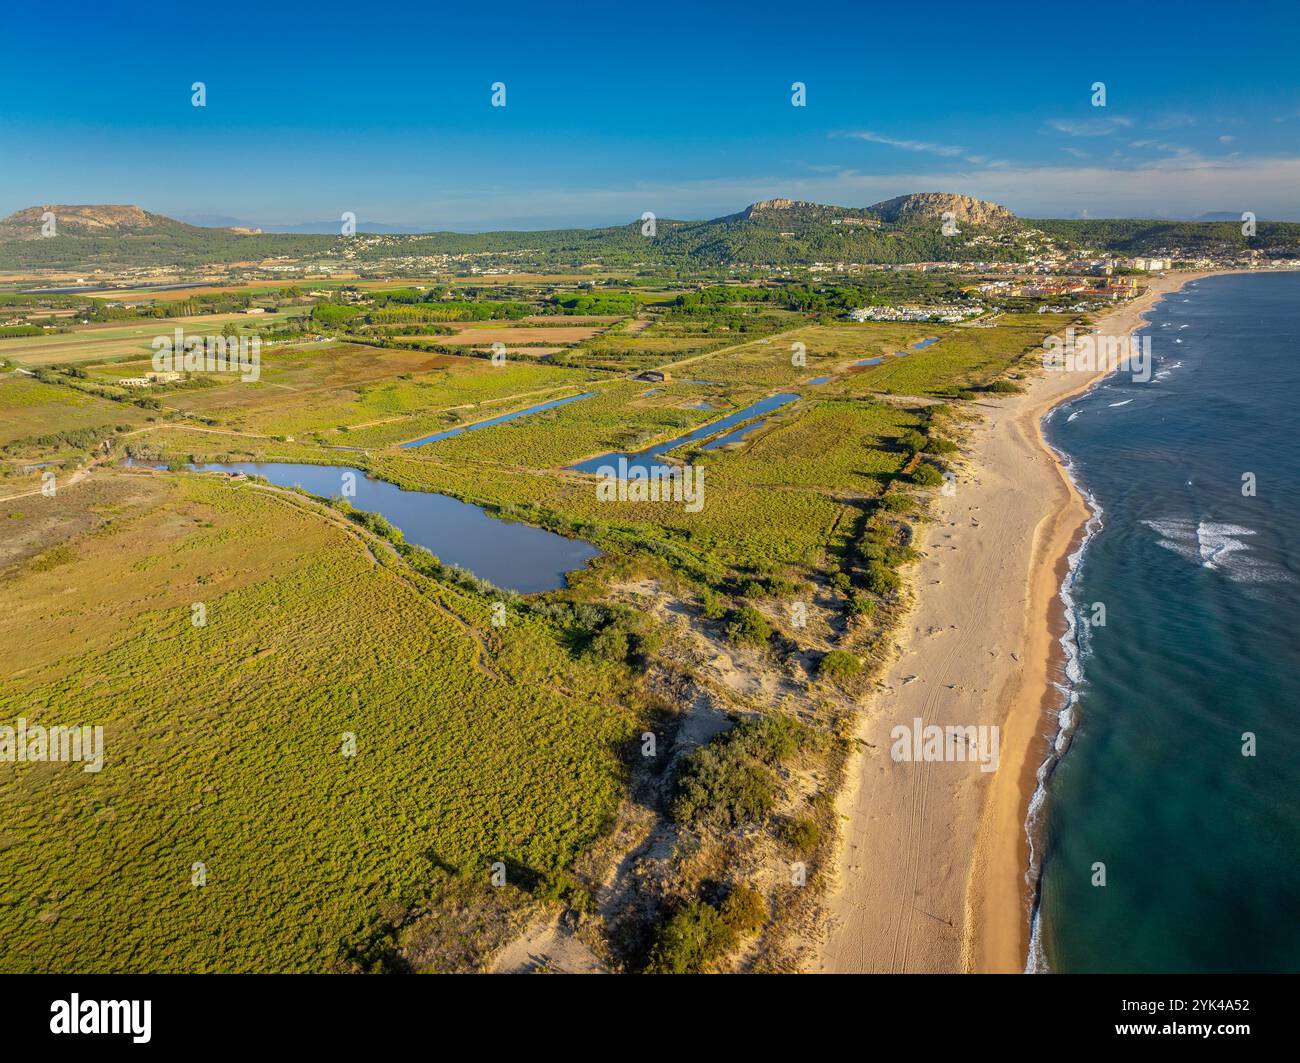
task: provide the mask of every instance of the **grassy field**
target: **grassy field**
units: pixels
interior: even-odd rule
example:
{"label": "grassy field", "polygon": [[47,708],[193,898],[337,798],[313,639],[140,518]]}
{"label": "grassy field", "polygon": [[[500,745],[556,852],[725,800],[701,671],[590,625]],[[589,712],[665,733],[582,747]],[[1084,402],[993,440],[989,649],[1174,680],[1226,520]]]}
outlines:
{"label": "grassy field", "polygon": [[[498,432],[506,426],[468,434],[401,456],[375,455],[372,467],[405,486],[443,491],[488,504],[531,505],[579,525],[584,536],[606,546],[627,538],[666,545],[704,570],[720,566],[816,565],[825,550],[839,543],[833,532],[849,508],[877,495],[906,458],[892,440],[918,421],[912,413],[883,403],[810,399],[782,410],[736,447],[701,453],[684,450],[677,455],[705,468],[706,502],[699,512],[653,502],[610,504],[597,499],[594,478],[572,473],[540,477],[534,474],[502,475],[504,467],[489,460],[481,443],[476,452],[470,438]],[[533,455],[531,446],[493,442],[498,454]]]}
{"label": "grassy field", "polygon": [[522,327],[483,327],[484,323],[475,322],[471,326],[458,328],[456,335],[426,338],[450,345],[469,345],[489,347],[498,342],[507,345],[534,345],[546,343],[570,344],[588,339],[600,331],[598,326],[569,325],[558,323],[553,327],[538,326]]}
{"label": "grassy field", "polygon": [[56,385],[44,383],[20,374],[4,373],[0,375],[0,410],[4,411],[0,423],[0,446],[5,446],[17,440],[57,432],[122,424],[138,424],[144,420],[144,414],[139,409]]}
{"label": "grassy field", "polygon": [[718,414],[681,405],[682,399],[672,394],[644,398],[647,384],[621,381],[602,385],[593,397],[511,422],[477,430],[419,448],[419,452],[447,462],[459,459],[521,463],[537,468],[559,467],[605,451],[633,449],[641,445],[688,431]]}
{"label": "grassy field", "polygon": [[[249,486],[188,475],[167,481],[152,499],[3,570],[7,608],[0,624],[0,719],[104,726],[106,763],[98,775],[64,763],[0,767],[0,849],[6,869],[0,888],[0,968],[9,971],[61,970],[74,955],[82,970],[298,970],[326,968],[364,941],[381,912],[426,901],[442,866],[485,877],[491,861],[502,860],[524,877],[565,868],[607,825],[620,793],[615,746],[629,734],[628,714],[602,702],[600,673],[571,658],[536,622],[519,622],[500,633],[490,673],[479,666],[477,645],[443,610],[450,604],[487,629],[487,607],[413,585],[403,566],[318,514]],[[191,626],[192,602],[206,603],[206,627]],[[341,755],[345,731],[356,735],[356,756]],[[195,863],[206,866],[206,886],[192,884]],[[46,518],[29,503],[18,523]]]}

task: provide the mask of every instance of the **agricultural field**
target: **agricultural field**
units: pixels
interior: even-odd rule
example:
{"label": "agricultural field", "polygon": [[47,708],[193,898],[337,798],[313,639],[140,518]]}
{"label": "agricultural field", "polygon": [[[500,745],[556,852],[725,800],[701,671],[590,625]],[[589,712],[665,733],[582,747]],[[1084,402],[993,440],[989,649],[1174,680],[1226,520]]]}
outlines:
{"label": "agricultural field", "polygon": [[215,281],[211,284],[178,286],[157,285],[144,288],[126,288],[108,289],[86,293],[89,297],[104,300],[117,300],[159,302],[163,303],[182,301],[200,296],[217,295],[265,295],[280,292],[287,288],[320,287],[326,283],[337,285],[343,278],[337,274],[331,276],[327,282],[320,278],[307,277],[290,280],[262,280],[245,284],[228,284]]}
{"label": "agricultural field", "polygon": [[[825,387],[836,391],[848,385],[853,394],[868,391],[888,394],[950,397],[963,390],[986,382],[1015,364],[1025,352],[1038,348],[1050,329],[1039,315],[1007,316],[997,329],[889,323],[844,323],[804,326],[675,366],[674,375],[703,377],[720,384],[743,385],[764,384],[774,389],[791,387],[830,375]],[[938,341],[918,351],[914,345],[930,339]],[[796,353],[804,356],[805,365],[791,364]],[[878,365],[859,365],[863,360],[881,359]]]}
{"label": "agricultural field", "polygon": [[[295,437],[315,433],[339,434],[336,444],[361,445],[414,438],[446,423],[469,418],[476,406],[517,396],[582,386],[592,374],[514,359],[499,367],[484,359],[354,344],[308,342],[262,348],[259,379],[245,382],[234,373],[195,374],[208,386],[162,387],[147,392],[169,409],[213,427],[257,434]],[[107,384],[118,377],[149,372],[148,360],[83,367],[92,381]],[[354,431],[361,433],[362,443],[341,436]]]}
{"label": "agricultural field", "polygon": [[151,318],[119,323],[85,326],[71,332],[0,340],[0,357],[32,367],[99,362],[133,361],[153,354],[152,340],[159,335],[170,336],[177,327],[191,334],[218,335],[225,324],[234,323],[241,333],[254,331],[299,315],[292,311],[286,310],[259,315],[215,314],[168,318]]}
{"label": "agricultural field", "polygon": [[881,365],[872,369],[871,386],[881,392],[905,395],[953,396],[966,389],[983,385],[1009,369],[1024,364],[1027,354],[1030,362],[1038,360],[1043,340],[1060,326],[1049,317],[1028,315],[1004,315],[996,328],[959,327],[946,330],[935,328],[928,334],[942,336],[942,342],[902,359],[888,359]]}
{"label": "agricultural field", "polygon": [[556,363],[616,372],[634,372],[719,349],[731,342],[728,337],[704,334],[692,335],[659,335],[652,326],[634,331],[611,331],[580,344],[553,359]]}

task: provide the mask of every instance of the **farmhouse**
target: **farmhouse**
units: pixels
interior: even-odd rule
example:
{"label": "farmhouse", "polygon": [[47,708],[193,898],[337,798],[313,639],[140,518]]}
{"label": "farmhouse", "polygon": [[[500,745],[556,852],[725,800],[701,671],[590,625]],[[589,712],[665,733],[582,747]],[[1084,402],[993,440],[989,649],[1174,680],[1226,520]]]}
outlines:
{"label": "farmhouse", "polygon": [[654,382],[658,383],[668,381],[672,378],[667,371],[657,370],[648,370],[640,373],[634,378],[639,381]]}
{"label": "farmhouse", "polygon": [[155,384],[165,384],[181,379],[183,373],[177,372],[152,372],[144,376],[138,377],[119,378],[115,381],[116,385],[121,387],[140,388],[149,387]]}

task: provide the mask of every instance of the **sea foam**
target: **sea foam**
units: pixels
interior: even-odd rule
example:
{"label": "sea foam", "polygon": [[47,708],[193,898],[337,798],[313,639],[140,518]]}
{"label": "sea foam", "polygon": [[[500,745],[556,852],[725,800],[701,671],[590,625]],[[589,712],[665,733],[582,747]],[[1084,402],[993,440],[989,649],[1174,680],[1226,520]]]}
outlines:
{"label": "sea foam", "polygon": [[1025,826],[1029,857],[1025,878],[1031,890],[1030,938],[1024,973],[1050,973],[1040,934],[1040,912],[1042,873],[1042,859],[1038,844],[1042,828],[1041,817],[1046,805],[1049,784],[1052,774],[1067,750],[1076,725],[1076,707],[1084,675],[1083,661],[1088,652],[1089,626],[1075,597],[1075,588],[1088,545],[1103,526],[1103,510],[1094,495],[1081,487],[1075,477],[1073,460],[1053,448],[1067,475],[1084,497],[1090,513],[1078,546],[1067,558],[1066,573],[1057,595],[1063,605],[1066,629],[1058,641],[1064,654],[1063,682],[1054,682],[1053,686],[1061,697],[1049,751],[1037,770],[1035,789],[1028,804]]}
{"label": "sea foam", "polygon": [[1141,522],[1158,534],[1158,545],[1209,570],[1219,572],[1238,583],[1259,583],[1288,581],[1290,577],[1281,570],[1256,556],[1247,540],[1257,534],[1255,530],[1237,524],[1217,522],[1209,519],[1172,518],[1160,520],[1145,520]]}

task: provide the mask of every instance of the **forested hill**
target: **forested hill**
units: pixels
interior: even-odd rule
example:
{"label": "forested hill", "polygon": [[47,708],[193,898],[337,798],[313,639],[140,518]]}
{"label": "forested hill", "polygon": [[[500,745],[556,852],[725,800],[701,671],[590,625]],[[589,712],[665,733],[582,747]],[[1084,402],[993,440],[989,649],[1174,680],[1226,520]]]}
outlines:
{"label": "forested hill", "polygon": [[1215,256],[1256,250],[1268,257],[1296,257],[1300,250],[1300,222],[1257,222],[1255,236],[1244,235],[1242,221],[1164,221],[1121,219],[1072,220],[1043,219],[1027,222],[1053,238],[1078,246],[1108,250],[1117,254],[1139,255],[1166,252],[1177,249],[1190,254]]}

